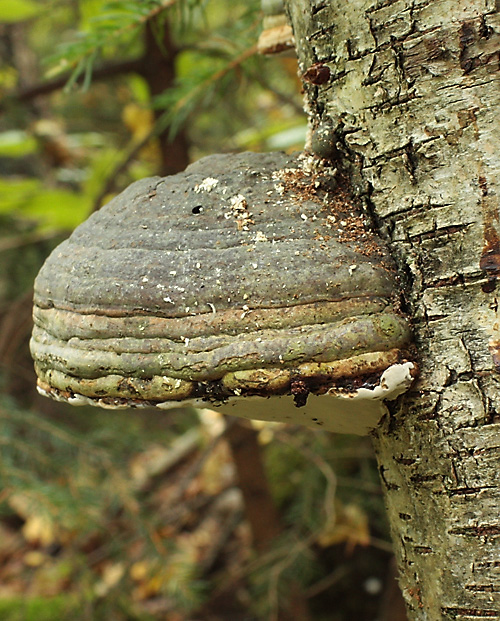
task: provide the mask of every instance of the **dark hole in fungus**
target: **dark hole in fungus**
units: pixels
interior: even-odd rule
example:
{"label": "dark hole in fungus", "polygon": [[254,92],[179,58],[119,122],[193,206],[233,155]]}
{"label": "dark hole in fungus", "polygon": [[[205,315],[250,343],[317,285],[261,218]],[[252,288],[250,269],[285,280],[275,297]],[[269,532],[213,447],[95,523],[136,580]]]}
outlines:
{"label": "dark hole in fungus", "polygon": [[195,214],[200,214],[202,212],[203,208],[201,205],[198,205],[192,208],[192,213]]}

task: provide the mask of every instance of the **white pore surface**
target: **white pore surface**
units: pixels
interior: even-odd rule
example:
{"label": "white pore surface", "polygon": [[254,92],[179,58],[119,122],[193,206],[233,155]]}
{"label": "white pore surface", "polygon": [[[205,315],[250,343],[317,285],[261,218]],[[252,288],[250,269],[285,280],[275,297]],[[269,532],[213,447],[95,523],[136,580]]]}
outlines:
{"label": "white pore surface", "polygon": [[411,362],[393,365],[382,374],[379,384],[372,389],[361,388],[354,392],[331,389],[326,395],[318,396],[310,394],[304,407],[296,407],[292,396],[279,396],[267,398],[257,397],[249,397],[231,400],[219,406],[209,405],[210,408],[223,413],[253,419],[296,424],[318,429],[323,429],[334,432],[361,435],[366,435],[377,426],[381,418],[387,411],[384,400],[393,400],[408,389],[413,380],[410,373],[414,366]]}
{"label": "white pore surface", "polygon": [[[373,388],[361,388],[351,392],[339,389],[332,389],[324,395],[318,396],[310,394],[304,407],[296,407],[292,396],[255,397],[235,397],[222,404],[208,403],[202,400],[176,401],[167,401],[156,405],[163,410],[188,406],[203,409],[207,408],[226,414],[251,419],[294,424],[341,433],[365,435],[375,428],[383,415],[388,411],[383,400],[392,400],[407,390],[413,380],[410,372],[415,367],[412,362],[390,366],[382,375],[378,385]],[[43,389],[37,388],[41,394],[75,405],[91,405],[111,409],[126,409],[128,405],[113,405],[98,399],[93,399],[77,394],[68,398],[47,393]]]}

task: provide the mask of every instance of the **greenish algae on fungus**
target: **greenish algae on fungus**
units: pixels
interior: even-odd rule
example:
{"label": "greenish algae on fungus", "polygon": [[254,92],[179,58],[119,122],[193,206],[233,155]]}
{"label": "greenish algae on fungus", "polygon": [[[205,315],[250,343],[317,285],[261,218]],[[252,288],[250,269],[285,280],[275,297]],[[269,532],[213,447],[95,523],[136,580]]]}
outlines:
{"label": "greenish algae on fungus", "polygon": [[205,157],[175,176],[137,181],[91,217],[50,255],[35,281],[34,326],[31,346],[41,394],[75,404],[89,403],[107,408],[156,406],[165,409],[187,405],[212,408],[250,418],[288,422],[342,432],[364,434],[373,428],[386,410],[383,401],[404,392],[412,381],[411,338],[408,322],[398,309],[399,294],[392,260],[367,227],[362,215],[332,183],[317,175],[304,156],[245,153]]}

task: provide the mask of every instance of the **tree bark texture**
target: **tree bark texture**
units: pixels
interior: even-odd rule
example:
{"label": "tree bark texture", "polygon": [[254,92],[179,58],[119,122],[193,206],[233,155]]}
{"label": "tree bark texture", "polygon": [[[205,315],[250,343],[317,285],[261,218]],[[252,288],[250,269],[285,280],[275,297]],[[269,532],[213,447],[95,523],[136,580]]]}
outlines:
{"label": "tree bark texture", "polygon": [[455,620],[500,619],[500,375],[500,340],[498,310],[500,266],[500,1],[491,0],[288,0],[287,7],[293,25],[301,74],[307,74],[304,86],[314,148],[351,172],[352,189],[364,203],[399,264],[402,286],[413,321],[421,375],[409,394],[391,408],[391,413],[376,432],[375,443],[400,572],[400,583],[411,620]]}

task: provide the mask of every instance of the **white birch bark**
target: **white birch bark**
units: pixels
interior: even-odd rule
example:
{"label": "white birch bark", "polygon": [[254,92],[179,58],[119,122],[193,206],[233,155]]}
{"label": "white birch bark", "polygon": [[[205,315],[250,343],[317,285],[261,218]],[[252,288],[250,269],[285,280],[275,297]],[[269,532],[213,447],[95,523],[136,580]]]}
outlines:
{"label": "white birch bark", "polygon": [[500,286],[494,279],[500,275],[500,0],[287,0],[302,74],[314,63],[326,64],[332,74],[324,84],[304,83],[312,130],[336,131],[335,140],[320,139],[320,152],[337,142],[341,149],[330,153],[352,172],[353,188],[364,202],[399,263],[409,311],[413,317],[421,373],[411,392],[396,405],[375,435],[375,444],[400,571],[400,583],[412,621],[500,619],[500,344],[498,317]]}

